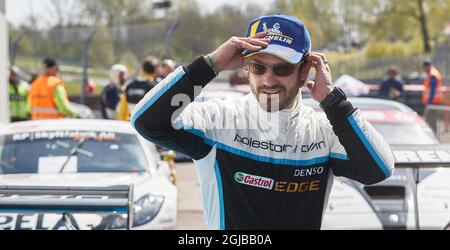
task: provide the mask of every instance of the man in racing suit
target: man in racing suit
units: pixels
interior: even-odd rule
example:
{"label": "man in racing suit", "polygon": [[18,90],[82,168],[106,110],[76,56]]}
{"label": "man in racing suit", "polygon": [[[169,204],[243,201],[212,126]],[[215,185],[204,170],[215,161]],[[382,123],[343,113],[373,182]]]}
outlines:
{"label": "man in racing suit", "polygon": [[[206,223],[209,229],[320,229],[323,215],[326,207],[334,176],[342,176],[367,184],[373,184],[388,178],[392,173],[394,166],[393,156],[387,143],[348,101],[339,89],[333,89],[330,69],[324,55],[311,51],[310,37],[302,22],[294,17],[278,15],[261,17],[251,22],[246,37],[233,37],[211,54],[197,59],[187,66],[179,68],[149,92],[134,110],[131,122],[139,133],[152,142],[188,155],[194,159],[201,184]],[[253,92],[247,96],[228,101],[214,100],[203,103],[189,103],[220,71],[237,69],[244,66]],[[314,99],[320,102],[326,117],[303,105],[299,89],[304,85],[311,67],[316,71],[315,81],[306,83]]]}

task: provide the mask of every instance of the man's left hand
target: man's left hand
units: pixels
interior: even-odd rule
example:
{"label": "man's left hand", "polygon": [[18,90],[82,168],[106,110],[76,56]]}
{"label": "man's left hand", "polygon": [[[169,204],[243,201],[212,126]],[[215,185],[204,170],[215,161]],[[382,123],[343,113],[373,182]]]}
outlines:
{"label": "man's left hand", "polygon": [[316,72],[315,81],[308,81],[306,84],[311,93],[312,98],[317,101],[320,102],[325,99],[326,96],[332,92],[333,88],[331,71],[326,58],[322,53],[312,52],[308,57],[307,62],[305,68],[302,72],[309,72],[311,68],[314,68]]}

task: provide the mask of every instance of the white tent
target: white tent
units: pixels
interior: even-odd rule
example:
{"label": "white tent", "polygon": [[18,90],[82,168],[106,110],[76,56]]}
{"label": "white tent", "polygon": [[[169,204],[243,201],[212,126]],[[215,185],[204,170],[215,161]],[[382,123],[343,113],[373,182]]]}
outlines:
{"label": "white tent", "polygon": [[368,95],[370,91],[370,87],[361,81],[351,76],[347,75],[343,75],[336,80],[335,80],[334,84],[336,87],[340,87],[348,97],[355,97],[364,95]]}

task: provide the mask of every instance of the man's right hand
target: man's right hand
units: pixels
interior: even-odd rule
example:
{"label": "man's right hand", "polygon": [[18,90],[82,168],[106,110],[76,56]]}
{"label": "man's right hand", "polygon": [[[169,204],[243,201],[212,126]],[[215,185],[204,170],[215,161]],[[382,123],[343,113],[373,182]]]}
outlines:
{"label": "man's right hand", "polygon": [[244,37],[233,37],[223,44],[217,49],[209,55],[212,59],[215,65],[216,74],[226,70],[233,70],[238,69],[242,67],[244,62],[242,54],[243,50],[248,50],[253,52],[258,51],[268,46],[270,39],[265,38],[266,34],[265,32],[261,32],[250,38]]}

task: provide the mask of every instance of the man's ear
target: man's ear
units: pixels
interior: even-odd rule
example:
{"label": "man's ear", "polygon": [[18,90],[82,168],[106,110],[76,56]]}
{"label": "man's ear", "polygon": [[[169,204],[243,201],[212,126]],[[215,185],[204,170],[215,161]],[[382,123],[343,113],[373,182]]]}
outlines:
{"label": "man's ear", "polygon": [[249,81],[250,79],[250,73],[248,69],[248,66],[244,66],[242,69],[242,73],[245,78]]}
{"label": "man's ear", "polygon": [[300,86],[300,88],[303,87],[308,79],[310,70],[310,66],[309,68],[305,67],[307,66],[307,62],[305,61],[301,62],[300,61],[298,72],[299,70],[299,79],[298,79]]}
{"label": "man's ear", "polygon": [[299,88],[300,88],[304,87],[307,82],[307,80],[303,80],[299,78],[298,82]]}
{"label": "man's ear", "polygon": [[302,61],[301,63],[300,61],[299,68],[300,76],[302,80],[307,80],[311,67],[306,67],[308,66],[306,61]]}

